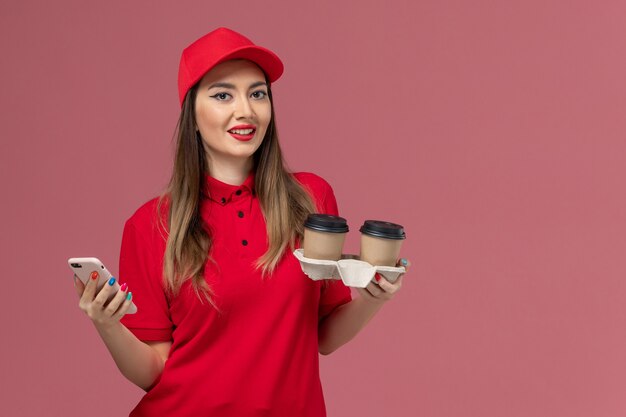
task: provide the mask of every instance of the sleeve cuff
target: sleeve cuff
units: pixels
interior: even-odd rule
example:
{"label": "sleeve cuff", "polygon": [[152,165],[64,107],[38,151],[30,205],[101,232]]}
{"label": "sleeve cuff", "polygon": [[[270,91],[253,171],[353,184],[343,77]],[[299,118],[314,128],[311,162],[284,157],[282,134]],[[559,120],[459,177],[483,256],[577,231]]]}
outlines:
{"label": "sleeve cuff", "polygon": [[318,313],[318,320],[321,320],[330,314],[338,307],[351,301],[352,301],[351,293],[349,291],[347,294],[343,294],[341,297],[336,299],[331,302],[327,301],[323,303],[320,303]]}
{"label": "sleeve cuff", "polygon": [[144,341],[172,341],[172,329],[167,328],[165,329],[138,328],[133,328],[129,327],[128,328],[139,340]]}

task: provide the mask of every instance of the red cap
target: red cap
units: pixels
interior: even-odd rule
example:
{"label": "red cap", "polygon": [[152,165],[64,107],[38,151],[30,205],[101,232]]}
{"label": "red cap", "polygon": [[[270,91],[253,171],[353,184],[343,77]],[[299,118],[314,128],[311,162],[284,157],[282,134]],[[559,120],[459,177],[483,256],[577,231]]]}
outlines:
{"label": "red cap", "polygon": [[268,49],[255,45],[246,37],[228,28],[220,27],[200,38],[183,50],[179,66],[178,83],[179,96],[181,107],[188,90],[196,83],[212,68],[222,62],[232,59],[241,58],[249,60],[257,64],[269,78],[270,83],[275,81],[282,75],[284,68],[280,58],[274,53]]}

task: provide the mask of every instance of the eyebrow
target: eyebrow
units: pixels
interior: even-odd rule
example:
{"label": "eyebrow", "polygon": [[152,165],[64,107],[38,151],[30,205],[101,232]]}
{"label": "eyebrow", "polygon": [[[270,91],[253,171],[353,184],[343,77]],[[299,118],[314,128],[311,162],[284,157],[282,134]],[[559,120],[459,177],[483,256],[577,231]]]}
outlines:
{"label": "eyebrow", "polygon": [[[216,82],[218,83],[214,83],[207,88],[209,89],[218,87],[222,88],[233,89],[237,88],[233,84],[224,82]],[[260,81],[259,81],[250,85],[249,89],[251,89],[255,88],[259,86],[266,86],[267,88],[267,83]]]}

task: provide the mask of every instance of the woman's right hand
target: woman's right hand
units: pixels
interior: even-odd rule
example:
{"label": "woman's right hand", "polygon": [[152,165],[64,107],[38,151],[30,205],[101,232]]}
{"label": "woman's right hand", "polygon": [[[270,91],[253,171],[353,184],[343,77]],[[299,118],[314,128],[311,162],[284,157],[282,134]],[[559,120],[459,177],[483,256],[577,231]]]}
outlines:
{"label": "woman's right hand", "polygon": [[91,276],[86,285],[74,274],[75,287],[79,297],[80,297],[79,308],[84,311],[96,326],[108,326],[116,324],[126,313],[132,304],[132,293],[129,293],[126,283],[122,285],[116,295],[107,303],[108,298],[113,291],[114,278],[105,284],[96,295],[96,288],[99,277],[97,271],[93,271]]}

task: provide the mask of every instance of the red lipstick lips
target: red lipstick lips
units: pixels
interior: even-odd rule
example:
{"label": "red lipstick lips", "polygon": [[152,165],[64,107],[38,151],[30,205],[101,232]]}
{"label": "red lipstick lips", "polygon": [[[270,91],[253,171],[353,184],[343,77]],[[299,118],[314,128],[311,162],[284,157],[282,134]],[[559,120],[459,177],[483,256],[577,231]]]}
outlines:
{"label": "red lipstick lips", "polygon": [[[228,132],[231,136],[240,141],[247,141],[251,140],[254,136],[256,132],[256,127],[253,125],[247,124],[238,125],[233,127],[228,130]],[[246,133],[240,132],[243,131],[251,131],[252,132]],[[234,130],[240,131],[239,133],[232,132]]]}

